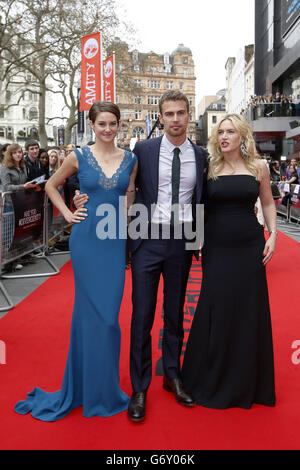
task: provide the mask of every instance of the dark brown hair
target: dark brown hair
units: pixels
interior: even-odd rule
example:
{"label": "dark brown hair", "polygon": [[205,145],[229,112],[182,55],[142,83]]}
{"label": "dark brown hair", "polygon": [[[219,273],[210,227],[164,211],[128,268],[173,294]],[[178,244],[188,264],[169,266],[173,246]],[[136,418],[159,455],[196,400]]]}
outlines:
{"label": "dark brown hair", "polygon": [[115,115],[118,122],[119,124],[121,116],[121,115],[119,107],[115,104],[110,102],[98,101],[94,103],[93,104],[89,111],[89,118],[92,123],[95,123],[98,114],[102,112],[107,112],[111,113]]}
{"label": "dark brown hair", "polygon": [[18,143],[14,143],[10,145],[9,145],[6,150],[4,155],[3,164],[7,167],[11,169],[16,167],[15,161],[13,159],[12,154],[21,148],[23,157],[19,162],[20,168],[24,169],[25,168],[25,164],[23,152],[22,148]]}
{"label": "dark brown hair", "polygon": [[167,101],[184,101],[186,104],[187,108],[187,112],[189,112],[189,101],[187,97],[182,92],[173,90],[175,91],[169,91],[163,94],[159,102],[159,111],[162,116],[163,112],[162,114],[162,108],[163,104]]}
{"label": "dark brown hair", "polygon": [[28,151],[28,148],[32,146],[38,146],[39,148],[39,144],[38,141],[31,139],[29,141],[28,139],[25,143],[25,150]]}

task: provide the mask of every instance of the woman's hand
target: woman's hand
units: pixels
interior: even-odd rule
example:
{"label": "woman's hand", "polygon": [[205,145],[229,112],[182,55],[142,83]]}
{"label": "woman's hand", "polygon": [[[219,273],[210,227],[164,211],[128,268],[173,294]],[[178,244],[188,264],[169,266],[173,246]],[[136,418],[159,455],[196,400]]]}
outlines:
{"label": "woman's hand", "polygon": [[264,256],[263,261],[264,267],[270,261],[275,251],[276,243],[277,239],[277,235],[275,234],[271,234],[265,245],[263,256]]}
{"label": "woman's hand", "polygon": [[70,224],[77,223],[79,223],[84,220],[87,216],[87,209],[85,208],[82,208],[78,209],[72,213],[71,211],[66,215],[65,216],[66,221]]}
{"label": "woman's hand", "polygon": [[37,186],[37,184],[32,181],[28,182],[24,184],[24,189],[29,189],[36,188]]}
{"label": "woman's hand", "polygon": [[89,199],[87,194],[81,194],[79,190],[76,190],[75,193],[75,195],[73,199],[74,204],[77,209],[84,207],[84,205],[88,202],[88,198]]}

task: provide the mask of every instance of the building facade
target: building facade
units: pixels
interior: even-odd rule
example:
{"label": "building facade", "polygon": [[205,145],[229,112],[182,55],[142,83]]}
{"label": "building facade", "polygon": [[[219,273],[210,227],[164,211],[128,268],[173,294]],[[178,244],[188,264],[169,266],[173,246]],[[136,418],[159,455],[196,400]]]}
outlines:
{"label": "building facade", "polygon": [[[118,135],[118,144],[123,147],[129,147],[132,139],[146,139],[149,133],[146,127],[146,119],[150,122],[148,129],[153,127],[158,118],[159,110],[159,101],[162,95],[169,90],[180,90],[187,96],[190,104],[191,119],[188,127],[187,134],[190,139],[195,141],[195,77],[193,56],[190,49],[181,44],[171,53],[161,55],[154,52],[142,53],[137,50],[129,51],[127,43],[121,41],[111,47],[115,49],[116,59],[116,81],[117,103],[121,111],[120,131]],[[157,136],[161,133],[161,129],[157,128],[152,136]]]}
{"label": "building facade", "polygon": [[254,70],[254,45],[248,45],[239,50],[236,58],[228,58],[225,66],[226,72],[226,108],[228,113],[235,113],[240,114],[245,110],[248,102],[248,96],[254,95],[254,85],[252,81],[252,90],[250,90],[249,85],[251,81],[249,78],[251,75],[251,62]]}
{"label": "building facade", "polygon": [[300,27],[300,0],[255,0],[255,95],[285,95],[289,100],[289,106],[283,103],[277,104],[260,105],[248,118],[261,151],[268,154],[273,158],[280,159],[283,155],[289,159],[293,157],[300,158]]}
{"label": "building facade", "polygon": [[212,97],[203,97],[198,108],[202,109],[202,103],[206,103],[208,104],[204,111],[202,115],[199,115],[199,119],[197,122],[196,143],[201,146],[205,148],[207,147],[212,131],[213,127],[226,115],[226,109],[225,90],[221,90],[215,95],[215,99],[212,99]]}
{"label": "building facade", "polygon": [[[10,80],[9,84],[0,81],[0,145],[6,143],[19,142],[22,146],[28,138],[38,139],[39,94],[38,93],[38,85],[35,84],[34,77],[29,73],[21,72]],[[47,92],[46,99],[46,104],[47,116],[52,116],[52,95]],[[46,129],[50,144],[54,142],[53,125],[49,124]],[[46,86],[51,87],[50,82]]]}
{"label": "building facade", "polygon": [[229,112],[232,108],[232,72],[236,61],[235,57],[229,57],[225,65],[226,75],[226,92],[225,96],[226,106],[226,111]]}

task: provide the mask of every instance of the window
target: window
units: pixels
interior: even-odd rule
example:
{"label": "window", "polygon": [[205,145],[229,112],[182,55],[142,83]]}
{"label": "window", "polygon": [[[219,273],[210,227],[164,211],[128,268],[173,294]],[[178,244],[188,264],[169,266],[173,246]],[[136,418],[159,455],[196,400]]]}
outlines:
{"label": "window", "polygon": [[29,134],[31,138],[36,139],[38,138],[38,129],[35,127],[31,128],[30,129]]}
{"label": "window", "polygon": [[159,96],[148,96],[148,104],[151,105],[158,105],[159,103]]}
{"label": "window", "polygon": [[4,118],[5,116],[4,108],[0,106],[0,118]]}
{"label": "window", "polygon": [[183,58],[183,63],[186,64],[188,64],[188,58],[186,57]]}
{"label": "window", "polygon": [[168,53],[167,52],[164,56],[164,63],[165,65],[169,65],[169,57],[170,57]]}
{"label": "window", "polygon": [[148,116],[149,116],[151,120],[157,120],[158,118],[158,111],[156,110],[151,110],[148,112]]}
{"label": "window", "polygon": [[6,129],[4,127],[0,127],[0,137],[4,137],[5,139],[6,135]]}
{"label": "window", "polygon": [[184,85],[181,81],[179,84],[179,89],[182,90],[183,90],[184,86]]}
{"label": "window", "polygon": [[148,80],[148,88],[156,89],[160,89],[160,81],[158,80]]}
{"label": "window", "polygon": [[6,91],[6,102],[9,102],[11,99],[11,91],[7,90]]}
{"label": "window", "polygon": [[30,122],[32,120],[37,120],[38,118],[38,109],[35,107],[31,107],[29,111],[29,118]]}
{"label": "window", "polygon": [[144,129],[141,127],[135,127],[133,131],[133,137],[136,138],[143,138],[144,136]]}
{"label": "window", "polygon": [[189,98],[189,102],[190,106],[193,106],[193,98]]}
{"label": "window", "polygon": [[165,72],[167,73],[171,73],[171,65],[165,65]]}
{"label": "window", "polygon": [[142,83],[140,79],[135,79],[134,81],[134,85],[136,88],[140,88],[142,87]]}
{"label": "window", "polygon": [[134,65],[134,71],[136,72],[140,72],[140,66],[138,65]]}
{"label": "window", "polygon": [[141,120],[141,116],[142,112],[141,110],[135,110],[135,119],[137,120]]}
{"label": "window", "polygon": [[142,97],[140,96],[135,96],[135,104],[142,104]]}
{"label": "window", "polygon": [[151,67],[152,74],[155,75],[157,70],[156,67]]}
{"label": "window", "polygon": [[13,135],[13,129],[12,127],[8,127],[7,130],[7,138],[12,140],[14,136]]}
{"label": "window", "polygon": [[188,76],[188,70],[185,68],[184,67],[183,74],[185,78]]}
{"label": "window", "polygon": [[135,63],[137,63],[139,58],[139,54],[138,51],[133,51],[132,56],[133,63],[137,64]]}
{"label": "window", "polygon": [[217,116],[212,116],[212,123],[215,124],[217,123]]}
{"label": "window", "polygon": [[172,90],[173,88],[173,82],[171,81],[167,81],[166,86],[167,89]]}

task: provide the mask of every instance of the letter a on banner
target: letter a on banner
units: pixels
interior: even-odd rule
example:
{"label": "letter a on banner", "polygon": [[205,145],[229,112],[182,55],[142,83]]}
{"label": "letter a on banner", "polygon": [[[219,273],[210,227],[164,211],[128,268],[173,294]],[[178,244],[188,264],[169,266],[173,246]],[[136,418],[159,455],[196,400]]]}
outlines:
{"label": "letter a on banner", "polygon": [[100,32],[82,37],[81,44],[81,52],[82,50],[81,59],[81,83],[80,106],[80,111],[87,111],[95,101],[101,101],[103,96],[102,89],[102,54],[101,33]]}
{"label": "letter a on banner", "polygon": [[115,56],[113,53],[113,55],[107,58],[104,62],[104,101],[110,102],[114,103],[116,98],[115,93]]}

